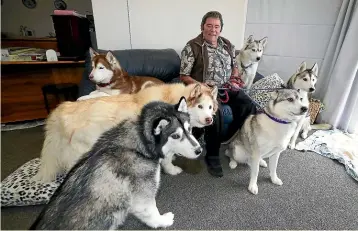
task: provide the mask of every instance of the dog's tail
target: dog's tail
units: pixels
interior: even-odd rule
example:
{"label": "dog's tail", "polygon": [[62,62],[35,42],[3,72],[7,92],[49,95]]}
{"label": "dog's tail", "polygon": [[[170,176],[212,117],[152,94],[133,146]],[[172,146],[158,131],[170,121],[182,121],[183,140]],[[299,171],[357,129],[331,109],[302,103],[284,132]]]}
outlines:
{"label": "dog's tail", "polygon": [[313,124],[312,126],[311,124],[311,129],[314,130],[330,130],[334,127],[332,125],[328,124]]}

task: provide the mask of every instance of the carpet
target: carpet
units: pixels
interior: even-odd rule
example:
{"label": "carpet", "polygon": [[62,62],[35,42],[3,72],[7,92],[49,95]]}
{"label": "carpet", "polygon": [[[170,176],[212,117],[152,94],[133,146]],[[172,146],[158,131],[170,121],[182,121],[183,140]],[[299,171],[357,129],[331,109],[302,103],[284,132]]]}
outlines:
{"label": "carpet", "polygon": [[315,132],[305,140],[297,144],[296,147],[297,150],[301,150],[312,151],[321,155],[338,161],[345,166],[346,172],[358,182],[358,134],[351,134],[343,132],[337,129],[332,130],[320,130]]}

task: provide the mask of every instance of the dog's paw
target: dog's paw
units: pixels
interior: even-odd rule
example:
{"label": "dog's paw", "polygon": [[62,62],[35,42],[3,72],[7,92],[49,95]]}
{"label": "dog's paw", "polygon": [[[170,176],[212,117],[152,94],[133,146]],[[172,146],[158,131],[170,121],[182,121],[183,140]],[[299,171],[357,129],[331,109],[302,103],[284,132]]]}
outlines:
{"label": "dog's paw", "polygon": [[267,164],[265,160],[261,159],[260,160],[259,165],[262,167],[266,168],[267,166]]}
{"label": "dog's paw", "polygon": [[231,160],[229,163],[229,167],[232,169],[235,169],[237,166],[237,162],[235,160]]}
{"label": "dog's paw", "polygon": [[93,97],[90,96],[88,95],[85,96],[80,97],[76,100],[78,101],[87,100]]}
{"label": "dog's paw", "polygon": [[169,213],[166,213],[162,215],[161,216],[161,225],[160,223],[159,227],[165,227],[163,228],[173,225],[174,219],[174,214],[171,212],[167,212]]}
{"label": "dog's paw", "polygon": [[257,195],[258,191],[258,187],[257,184],[250,184],[248,188],[248,189],[252,194]]}
{"label": "dog's paw", "polygon": [[295,149],[296,144],[294,143],[290,143],[288,146],[288,148],[293,150],[294,149]]}
{"label": "dog's paw", "polygon": [[301,134],[301,138],[306,139],[308,135],[306,134],[308,133],[302,132]]}
{"label": "dog's paw", "polygon": [[271,178],[272,183],[280,186],[283,184],[282,180],[276,176],[275,178]]}
{"label": "dog's paw", "polygon": [[172,167],[165,169],[165,172],[171,175],[176,175],[180,174],[183,170],[183,169],[177,166],[172,166]]}

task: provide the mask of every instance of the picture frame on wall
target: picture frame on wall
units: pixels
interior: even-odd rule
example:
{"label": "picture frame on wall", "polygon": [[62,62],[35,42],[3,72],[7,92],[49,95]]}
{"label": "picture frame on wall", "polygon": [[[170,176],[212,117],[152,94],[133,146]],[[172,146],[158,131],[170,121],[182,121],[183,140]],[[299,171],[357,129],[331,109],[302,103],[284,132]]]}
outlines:
{"label": "picture frame on wall", "polygon": [[33,9],[36,8],[37,4],[37,0],[22,0],[23,5],[29,9]]}
{"label": "picture frame on wall", "polygon": [[65,1],[63,0],[54,0],[54,6],[56,10],[65,10],[67,9],[67,5]]}

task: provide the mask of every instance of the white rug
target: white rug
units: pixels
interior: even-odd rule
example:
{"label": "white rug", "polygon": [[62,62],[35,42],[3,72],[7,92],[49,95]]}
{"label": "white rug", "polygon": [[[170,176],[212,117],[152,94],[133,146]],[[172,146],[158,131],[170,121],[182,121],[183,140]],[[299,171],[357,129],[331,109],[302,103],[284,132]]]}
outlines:
{"label": "white rug", "polygon": [[15,123],[1,124],[1,131],[9,131],[23,129],[31,128],[44,125],[45,124],[45,120],[32,120],[34,121],[21,122]]}
{"label": "white rug", "polygon": [[297,144],[296,147],[297,150],[303,150],[312,151],[326,157],[337,160],[344,165],[347,173],[356,180],[358,181],[358,134],[353,134],[345,133],[339,130],[335,129],[333,130],[320,130],[315,132],[305,140]]}

